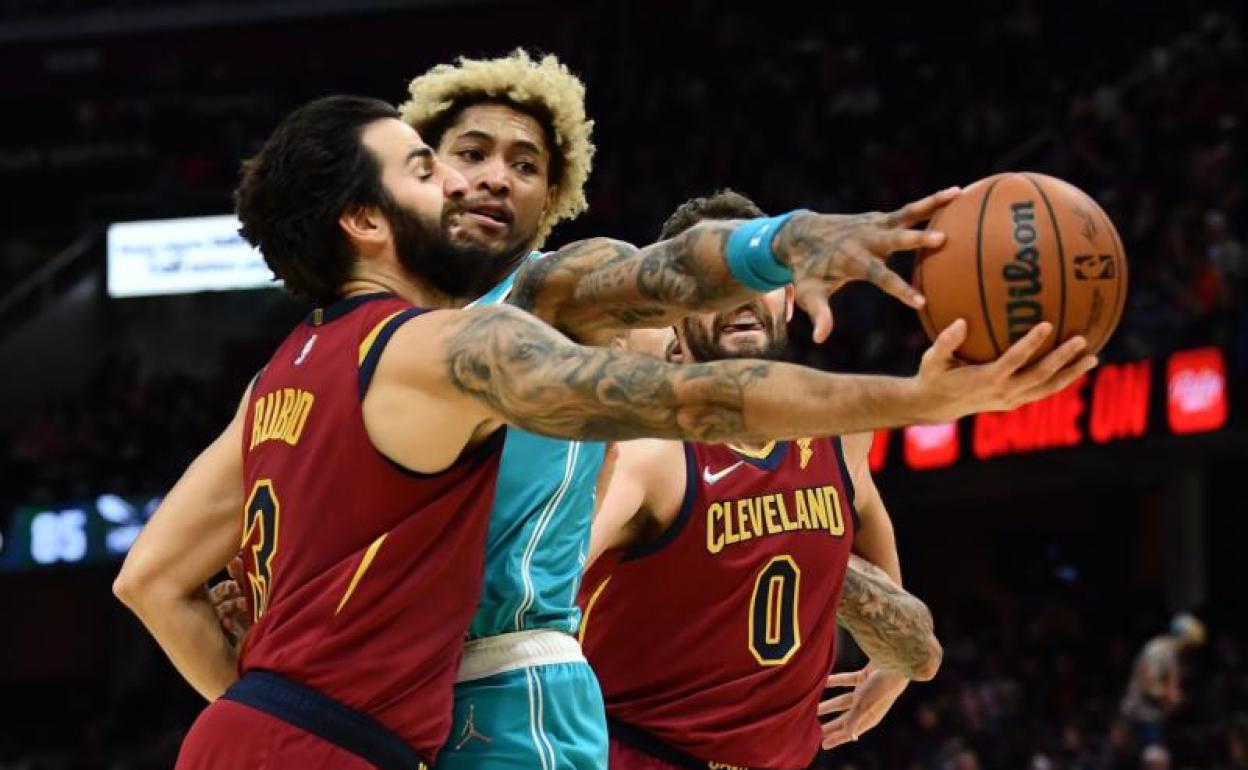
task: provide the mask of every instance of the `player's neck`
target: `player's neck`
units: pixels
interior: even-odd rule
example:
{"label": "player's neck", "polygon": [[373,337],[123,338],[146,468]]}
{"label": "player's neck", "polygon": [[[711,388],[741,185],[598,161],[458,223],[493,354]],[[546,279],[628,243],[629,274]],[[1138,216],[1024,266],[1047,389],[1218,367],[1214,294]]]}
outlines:
{"label": "player's neck", "polygon": [[359,272],[343,285],[342,296],[347,297],[382,292],[395,294],[415,306],[425,308],[449,308],[462,307],[468,300],[451,297],[422,280],[377,270]]}
{"label": "player's neck", "polygon": [[515,253],[509,256],[494,272],[491,282],[491,286],[496,285],[504,280],[516,270],[527,258],[532,251],[530,247],[526,245]]}
{"label": "player's neck", "polygon": [[[732,449],[748,455],[757,455],[762,454],[769,450],[776,443],[773,441],[760,441],[758,442],[733,442],[727,443],[727,446]],[[696,363],[699,359],[693,358],[691,354],[687,353],[689,362]]]}

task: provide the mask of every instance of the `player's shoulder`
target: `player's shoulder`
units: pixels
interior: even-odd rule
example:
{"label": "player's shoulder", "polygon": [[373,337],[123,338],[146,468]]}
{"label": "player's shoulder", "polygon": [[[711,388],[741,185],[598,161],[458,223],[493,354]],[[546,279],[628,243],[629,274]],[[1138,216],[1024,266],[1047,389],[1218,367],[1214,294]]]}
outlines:
{"label": "player's shoulder", "polygon": [[415,312],[405,316],[394,333],[394,338],[402,344],[426,346],[449,339],[457,333],[516,322],[532,322],[532,317],[507,303],[481,304],[463,308],[441,308]]}
{"label": "player's shoulder", "polygon": [[617,462],[636,467],[652,467],[671,462],[675,459],[683,457],[683,443],[677,440],[648,438],[644,438],[616,443],[617,451]]}
{"label": "player's shoulder", "polygon": [[497,330],[523,316],[522,312],[505,305],[491,304],[462,309],[446,308],[407,312],[393,319],[383,333],[386,339],[377,341],[385,343],[380,373],[411,381],[426,381],[443,378],[450,360],[457,350],[485,350],[491,337],[497,337]]}
{"label": "player's shoulder", "polygon": [[681,441],[664,439],[637,439],[617,443],[616,472],[625,472],[640,480],[649,480],[659,482],[670,481],[678,478],[684,471],[684,445]]}
{"label": "player's shoulder", "polygon": [[618,239],[598,236],[572,242],[554,250],[532,254],[517,270],[517,284],[523,287],[529,287],[536,282],[542,283],[560,278],[569,281],[579,277],[580,271],[593,268],[609,262],[628,258],[639,250],[635,245]]}

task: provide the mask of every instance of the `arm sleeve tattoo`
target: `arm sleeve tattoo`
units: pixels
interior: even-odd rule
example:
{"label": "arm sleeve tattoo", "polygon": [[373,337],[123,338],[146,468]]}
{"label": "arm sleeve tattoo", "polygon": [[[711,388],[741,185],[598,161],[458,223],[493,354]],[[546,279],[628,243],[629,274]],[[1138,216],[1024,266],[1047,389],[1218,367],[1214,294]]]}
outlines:
{"label": "arm sleeve tattoo", "polygon": [[934,637],[932,616],[924,603],[897,585],[882,570],[855,555],[851,555],[838,610],[838,623],[849,631],[859,645],[879,667],[891,669],[911,678],[931,678],[939,664],[942,650]]}

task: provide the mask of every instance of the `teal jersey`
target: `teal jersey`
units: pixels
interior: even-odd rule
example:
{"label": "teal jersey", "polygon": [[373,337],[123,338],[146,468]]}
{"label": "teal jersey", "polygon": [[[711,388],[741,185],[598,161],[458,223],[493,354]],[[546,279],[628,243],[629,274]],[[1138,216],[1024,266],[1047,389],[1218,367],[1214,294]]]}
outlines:
{"label": "teal jersey", "polygon": [[[487,536],[484,581],[481,599],[468,633],[472,639],[525,630],[550,629],[575,634],[581,614],[575,601],[588,548],[596,481],[604,461],[605,445],[601,442],[567,441],[532,434],[512,427],[507,430]],[[515,272],[473,304],[493,304],[505,301],[515,280]],[[536,252],[529,259],[541,258]]]}

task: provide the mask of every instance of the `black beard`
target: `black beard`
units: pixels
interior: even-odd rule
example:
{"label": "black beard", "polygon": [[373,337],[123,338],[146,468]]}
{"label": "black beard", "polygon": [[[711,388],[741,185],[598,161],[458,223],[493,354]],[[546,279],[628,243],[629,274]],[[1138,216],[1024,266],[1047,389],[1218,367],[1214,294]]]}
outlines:
{"label": "black beard", "polygon": [[[685,344],[694,362],[706,362],[750,358],[778,361],[788,360],[790,354],[787,336],[787,326],[762,314],[758,314],[764,325],[768,340],[763,349],[745,354],[727,351],[719,342],[719,334],[708,335],[705,330],[697,321],[690,319],[682,322]],[[721,318],[716,317],[714,328],[719,329]]]}
{"label": "black beard", "polygon": [[417,215],[391,200],[382,202],[382,209],[389,221],[394,234],[394,244],[398,260],[406,272],[427,282],[436,290],[452,298],[474,298],[480,285],[489,280],[494,261],[487,250],[468,244],[454,244],[446,235],[450,219],[460,212],[450,203],[443,206],[442,221],[435,226],[427,223]]}
{"label": "black beard", "polygon": [[452,240],[455,247],[478,254],[488,265],[482,272],[478,283],[472,291],[471,296],[478,297],[488,292],[504,280],[526,260],[531,250],[526,248],[521,251],[511,250],[493,251],[468,239]]}

